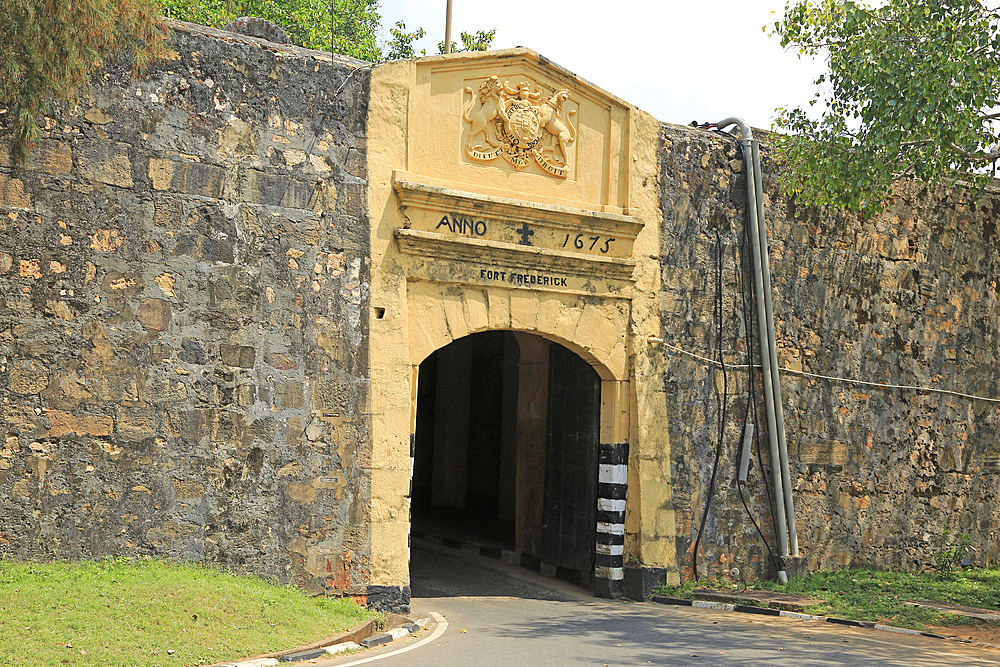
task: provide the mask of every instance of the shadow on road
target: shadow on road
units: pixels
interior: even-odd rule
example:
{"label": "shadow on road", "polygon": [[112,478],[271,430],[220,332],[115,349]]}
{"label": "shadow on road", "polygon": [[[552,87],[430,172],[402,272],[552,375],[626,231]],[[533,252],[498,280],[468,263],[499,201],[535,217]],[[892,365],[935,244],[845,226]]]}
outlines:
{"label": "shadow on road", "polygon": [[913,665],[942,666],[984,664],[977,659],[952,653],[947,644],[922,650],[915,654],[904,646],[896,646],[892,636],[865,636],[862,632],[794,624],[775,622],[752,622],[735,616],[714,622],[688,610],[684,614],[671,618],[650,612],[646,604],[632,610],[605,614],[598,611],[576,616],[538,614],[525,622],[514,622],[495,630],[499,640],[543,641],[553,637],[573,637],[583,653],[594,652],[611,647],[627,647],[631,649],[628,656],[628,664],[663,664],[667,657],[671,664],[726,664],[782,666],[795,667],[805,664],[848,665],[864,664],[908,667]]}
{"label": "shadow on road", "polygon": [[533,573],[497,563],[493,566],[483,566],[481,557],[429,543],[418,539],[412,539],[410,562],[411,594],[413,598],[491,596],[544,600],[577,600],[582,596],[592,595],[587,591],[552,579],[551,585],[540,585],[530,580]]}
{"label": "shadow on road", "polygon": [[928,666],[996,664],[996,655],[927,638],[900,636],[821,623],[720,612],[595,598],[591,591],[473,554],[414,539],[411,554],[411,587],[414,605],[439,612],[460,630],[451,634],[418,661],[415,654],[392,664],[423,664],[448,667],[543,664],[557,667],[587,664],[755,665],[781,667],[816,664],[852,667],[856,665]]}

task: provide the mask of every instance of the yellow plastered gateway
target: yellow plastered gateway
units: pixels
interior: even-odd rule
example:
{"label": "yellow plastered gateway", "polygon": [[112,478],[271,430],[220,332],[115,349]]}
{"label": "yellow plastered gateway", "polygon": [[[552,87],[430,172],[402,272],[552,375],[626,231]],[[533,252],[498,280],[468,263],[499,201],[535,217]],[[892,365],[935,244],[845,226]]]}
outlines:
{"label": "yellow plastered gateway", "polygon": [[[530,390],[524,334],[560,344],[590,365],[599,376],[599,436],[602,450],[599,477],[601,518],[620,517],[598,522],[594,587],[602,595],[619,590],[625,563],[676,571],[669,476],[669,452],[661,369],[645,352],[648,338],[660,336],[658,316],[660,217],[656,187],[658,121],[526,49],[439,56],[384,64],[372,70],[368,130],[369,210],[371,214],[371,319],[370,336],[372,431],[371,530],[371,586],[408,585],[412,437],[416,430],[419,366],[435,352],[464,337],[486,331],[516,331],[522,345],[520,381],[523,395]],[[519,447],[531,449],[531,429],[518,417]]]}

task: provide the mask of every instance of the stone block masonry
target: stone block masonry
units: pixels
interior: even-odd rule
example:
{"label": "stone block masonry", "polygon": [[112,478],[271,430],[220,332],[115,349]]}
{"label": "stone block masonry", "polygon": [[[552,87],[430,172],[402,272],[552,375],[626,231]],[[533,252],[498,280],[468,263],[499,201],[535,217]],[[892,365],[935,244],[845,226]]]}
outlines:
{"label": "stone block masonry", "polygon": [[[785,196],[764,146],[765,204],[769,236],[779,366],[826,375],[901,385],[928,386],[997,398],[997,332],[1000,327],[996,219],[1000,194],[990,187],[980,197],[947,188],[929,191],[915,184],[899,184],[890,208],[875,219],[805,208]],[[978,565],[1000,561],[1000,468],[998,464],[999,404],[936,393],[868,387],[782,373],[782,384],[799,541],[808,568],[868,567],[913,569],[932,565],[942,534],[970,536]],[[727,364],[747,363],[737,261],[744,214],[743,162],[733,140],[703,131],[667,126],[661,130],[662,277],[661,314],[665,341],[714,359],[721,347]],[[692,577],[691,558],[715,455],[722,380],[719,369],[661,347],[665,395],[672,412],[670,430],[679,566],[683,577]],[[736,483],[737,452],[746,408],[746,370],[729,371],[728,417],[715,495],[698,556],[706,574],[726,575],[733,566],[763,575],[770,570],[766,552],[743,509]],[[755,456],[745,496],[769,540],[772,536],[770,509]],[[721,339],[714,321],[716,229],[722,236],[724,320]],[[761,452],[770,483],[769,454],[765,432]]]}
{"label": "stone block masonry", "polygon": [[[0,555],[37,559],[143,555],[201,561],[399,610],[407,605],[412,451],[419,367],[430,354],[471,333],[517,330],[523,355],[536,335],[566,346],[600,375],[599,450],[594,466],[596,526],[574,526],[573,535],[592,535],[595,593],[644,597],[657,582],[691,577],[692,547],[701,528],[699,560],[705,574],[769,573],[768,553],[746,515],[735,479],[750,373],[675,352],[667,344],[734,364],[747,363],[739,259],[745,200],[742,158],[732,138],[657,122],[526,49],[391,62],[380,66],[181,23],[172,23],[175,54],[134,81],[123,61],[96,73],[76,109],[45,121],[43,135],[22,170],[0,149]],[[900,184],[892,208],[876,219],[803,208],[785,196],[765,145],[765,207],[770,236],[776,325],[799,540],[808,568],[861,566],[912,568],[930,564],[942,534],[968,534],[981,564],[1000,559],[1000,408],[994,403],[938,393],[878,388],[797,375],[796,371],[997,396],[998,267],[995,188],[974,201],[959,191]],[[570,91],[580,134],[573,175],[468,160],[466,87],[486,70]],[[743,496],[772,544],[766,443],[754,460]],[[501,485],[523,517],[542,517],[542,478]],[[723,390],[729,403],[711,512],[701,525],[715,458]],[[715,322],[716,256],[722,252],[722,331]],[[458,234],[453,223],[456,215],[480,222]],[[566,249],[571,233],[593,245]],[[545,412],[530,421],[546,433]]]}
{"label": "stone block masonry", "polygon": [[5,148],[0,157],[0,554],[24,559],[146,555],[202,561],[299,585],[308,591],[364,596],[368,579],[367,377],[368,239],[364,191],[369,68],[366,63],[173,22],[175,54],[132,82],[125,63],[113,63],[95,75],[74,113],[50,119],[24,170],[13,170]]}

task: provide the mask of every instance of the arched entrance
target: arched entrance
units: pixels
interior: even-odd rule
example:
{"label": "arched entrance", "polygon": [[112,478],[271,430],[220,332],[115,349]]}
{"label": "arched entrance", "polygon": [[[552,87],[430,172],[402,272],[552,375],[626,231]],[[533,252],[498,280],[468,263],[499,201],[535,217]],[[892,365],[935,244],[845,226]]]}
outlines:
{"label": "arched entrance", "polygon": [[[473,334],[506,331],[518,341],[517,415],[529,414],[524,407],[532,392],[540,392],[544,381],[544,400],[532,401],[542,414],[532,422],[537,445],[533,451],[543,450],[547,423],[548,367],[530,360],[555,342],[586,363],[600,377],[600,392],[596,535],[594,551],[593,590],[600,597],[619,597],[623,594],[624,556],[627,491],[634,470],[629,466],[629,442],[634,395],[630,389],[630,365],[641,358],[629,354],[628,338],[631,308],[628,299],[590,297],[494,287],[472,288],[425,281],[408,281],[396,297],[405,297],[399,309],[376,310],[372,323],[370,400],[372,429],[370,526],[371,542],[369,595],[408,599],[410,532],[421,366],[433,354]],[[517,474],[515,500],[537,510],[544,502],[544,484],[527,483],[528,475]],[[662,534],[672,539],[672,514],[664,520]],[[560,574],[555,566],[550,567],[538,558],[538,568],[547,574]],[[507,554],[521,563],[534,552]],[[541,530],[530,537],[541,550]],[[530,496],[530,490],[541,491],[541,499]],[[633,519],[638,520],[638,506],[633,506]],[[656,544],[673,545],[671,540],[660,540]],[[636,405],[645,406],[645,396]]]}
{"label": "arched entrance", "polygon": [[566,347],[533,334],[507,331],[489,331],[465,336],[436,351],[419,364],[411,503],[412,529],[417,535],[435,535],[449,541],[477,544],[526,567],[582,585],[593,586],[598,557],[600,466],[601,379],[592,366]]}

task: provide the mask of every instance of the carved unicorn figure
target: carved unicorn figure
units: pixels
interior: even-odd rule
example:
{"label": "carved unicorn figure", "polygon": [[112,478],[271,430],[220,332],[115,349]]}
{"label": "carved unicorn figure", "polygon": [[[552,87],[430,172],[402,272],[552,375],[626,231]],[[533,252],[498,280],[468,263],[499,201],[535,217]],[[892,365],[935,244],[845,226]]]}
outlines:
{"label": "carved unicorn figure", "polygon": [[538,107],[542,126],[550,133],[556,137],[556,141],[561,152],[564,165],[569,166],[569,154],[566,145],[576,140],[576,130],[571,121],[571,116],[577,112],[571,111],[566,115],[565,123],[561,117],[562,105],[569,97],[569,91],[565,89],[559,89],[549,99]]}

